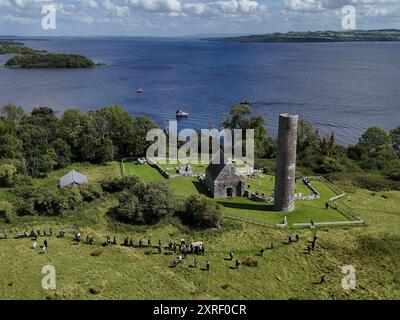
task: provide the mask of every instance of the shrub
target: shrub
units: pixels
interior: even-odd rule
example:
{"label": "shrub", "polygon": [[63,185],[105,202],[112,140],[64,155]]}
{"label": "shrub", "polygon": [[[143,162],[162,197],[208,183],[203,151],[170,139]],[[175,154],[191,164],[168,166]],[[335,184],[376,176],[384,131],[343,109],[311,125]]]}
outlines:
{"label": "shrub", "polygon": [[55,216],[63,214],[68,210],[76,209],[83,200],[78,188],[74,187],[61,189],[47,188],[21,187],[14,190],[19,200],[17,201],[16,210],[17,214],[21,216],[26,215],[34,215],[36,214],[50,216]]}
{"label": "shrub", "polygon": [[206,227],[220,227],[219,222],[223,214],[223,210],[221,206],[203,195],[193,195],[188,197],[186,201],[186,210],[181,216],[184,222],[192,225]]}
{"label": "shrub", "polygon": [[244,265],[250,267],[257,267],[258,265],[258,261],[254,258],[250,256],[248,256],[248,258],[247,256],[243,262]]}
{"label": "shrub", "polygon": [[0,187],[12,187],[14,184],[14,177],[17,172],[17,170],[14,164],[8,163],[5,164],[0,164]]}
{"label": "shrub", "polygon": [[90,202],[101,197],[103,193],[103,191],[101,185],[97,184],[87,184],[79,186],[79,190],[82,197],[84,201],[89,202]]}
{"label": "shrub", "polygon": [[387,180],[381,177],[369,176],[359,176],[361,177],[357,177],[356,184],[360,187],[368,189],[372,191],[383,191],[396,190],[400,190],[400,183],[396,181]]}
{"label": "shrub", "polygon": [[20,174],[16,174],[14,177],[14,184],[15,186],[32,185],[32,179],[28,175]]}
{"label": "shrub", "polygon": [[119,198],[118,206],[111,210],[110,213],[115,219],[128,223],[139,224],[152,223],[157,222],[161,219],[169,215],[172,215],[175,211],[175,203],[170,190],[164,183],[154,182],[147,185],[142,183],[136,184],[134,188],[129,191],[123,192]]}
{"label": "shrub", "polygon": [[19,216],[32,216],[37,214],[37,213],[34,208],[34,204],[32,200],[19,199],[19,200],[16,204],[16,214]]}
{"label": "shrub", "polygon": [[1,201],[0,204],[0,217],[4,218],[6,223],[11,223],[12,221],[13,216],[14,212],[14,208],[13,208],[12,204],[7,201]]}
{"label": "shrub", "polygon": [[126,190],[130,190],[134,188],[140,181],[140,179],[136,176],[131,175],[129,176],[125,176],[121,178],[115,178],[111,180],[105,181],[104,181],[100,184],[104,191],[111,193],[120,192]]}
{"label": "shrub", "polygon": [[96,257],[100,256],[104,251],[101,249],[97,249],[93,251],[93,253],[92,251],[90,255]]}
{"label": "shrub", "polygon": [[395,181],[400,181],[400,170],[392,170],[387,176],[388,179]]}

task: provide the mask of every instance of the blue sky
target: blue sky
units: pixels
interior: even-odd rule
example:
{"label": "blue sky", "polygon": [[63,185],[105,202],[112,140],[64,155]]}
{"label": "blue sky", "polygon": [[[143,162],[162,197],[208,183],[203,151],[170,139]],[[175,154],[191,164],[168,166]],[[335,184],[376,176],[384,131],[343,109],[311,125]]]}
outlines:
{"label": "blue sky", "polygon": [[[350,4],[356,7],[357,29],[400,28],[400,0],[59,0],[55,1],[43,0],[0,0],[0,34],[32,36],[88,35],[159,36],[178,36],[198,34],[248,34],[274,32],[318,30],[341,30],[341,7]],[[41,23],[43,16],[41,12],[43,5],[53,4],[56,9],[56,30],[42,30]]]}

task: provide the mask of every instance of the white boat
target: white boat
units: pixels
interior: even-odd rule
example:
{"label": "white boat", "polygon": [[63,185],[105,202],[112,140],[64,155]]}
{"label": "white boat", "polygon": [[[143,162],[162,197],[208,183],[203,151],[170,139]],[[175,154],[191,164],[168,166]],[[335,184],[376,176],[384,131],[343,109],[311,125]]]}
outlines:
{"label": "white boat", "polygon": [[181,110],[177,110],[176,113],[176,117],[188,117],[189,115],[190,114]]}

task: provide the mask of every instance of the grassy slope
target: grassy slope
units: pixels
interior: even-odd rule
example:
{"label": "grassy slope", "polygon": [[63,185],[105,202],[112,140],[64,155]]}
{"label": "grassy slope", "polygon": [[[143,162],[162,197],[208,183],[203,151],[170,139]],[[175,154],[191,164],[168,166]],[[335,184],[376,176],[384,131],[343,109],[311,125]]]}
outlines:
{"label": "grassy slope", "polygon": [[[301,230],[301,243],[283,244],[290,231],[272,229],[228,220],[224,221],[222,230],[216,231],[195,232],[183,227],[179,223],[146,227],[115,225],[106,219],[105,212],[117,202],[112,196],[85,206],[69,215],[65,219],[33,217],[19,218],[14,224],[6,225],[0,219],[0,229],[6,228],[14,232],[22,226],[40,228],[53,226],[54,231],[69,225],[79,227],[84,237],[89,233],[94,234],[97,241],[101,242],[107,234],[116,235],[119,242],[127,235],[134,238],[152,236],[153,242],[160,238],[165,245],[170,238],[177,241],[182,237],[195,240],[204,240],[206,244],[206,257],[198,258],[202,267],[206,259],[210,260],[212,270],[208,272],[189,268],[192,258],[176,269],[169,268],[173,256],[144,254],[148,249],[132,249],[120,247],[105,248],[102,255],[94,257],[89,254],[101,246],[97,242],[93,247],[84,244],[76,245],[71,241],[72,235],[68,234],[66,239],[49,238],[49,250],[47,255],[34,253],[29,239],[14,239],[0,240],[0,298],[44,298],[87,299],[107,298],[138,299],[154,298],[169,299],[237,298],[271,299],[372,298],[376,299],[391,298],[400,299],[399,254],[397,249],[387,252],[380,248],[380,239],[386,233],[395,237],[389,244],[396,248],[400,245],[398,234],[400,223],[400,192],[373,193],[365,190],[357,189],[344,201],[344,205],[350,205],[368,224],[362,227],[334,228],[317,229],[318,238],[317,247],[313,255],[303,254],[307,239],[311,237],[310,230]],[[230,269],[232,263],[223,260],[232,249],[241,260],[250,255],[254,256],[261,246],[268,246],[272,241],[276,249],[266,251],[263,258],[257,257],[259,264],[257,268],[242,266],[238,272]],[[341,267],[347,264],[355,264],[357,272],[357,289],[346,293],[341,287]],[[46,264],[55,265],[57,274],[57,290],[47,292],[41,288],[41,268]],[[89,175],[89,180],[93,181],[111,173],[119,175],[119,165],[114,163],[102,171],[100,167],[92,171],[81,168],[75,168]],[[360,239],[363,235],[377,239],[377,244],[368,249],[360,245]],[[327,277],[327,285],[314,284],[323,272]],[[58,173],[54,173],[47,183],[57,183]],[[315,211],[321,210],[324,199],[315,204]],[[90,287],[101,291],[98,295],[89,294]],[[149,177],[151,173],[141,169],[143,175]],[[225,290],[221,287],[226,284],[230,285]],[[44,240],[40,237],[39,244]]]}

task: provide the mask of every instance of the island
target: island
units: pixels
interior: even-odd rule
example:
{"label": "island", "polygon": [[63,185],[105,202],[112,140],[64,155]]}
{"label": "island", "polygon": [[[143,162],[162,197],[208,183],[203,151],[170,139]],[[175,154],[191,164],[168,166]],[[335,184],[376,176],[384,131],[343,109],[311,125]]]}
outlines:
{"label": "island", "polygon": [[5,65],[6,67],[29,68],[89,68],[97,66],[93,61],[81,55],[71,54],[64,54],[42,53],[36,53],[32,54],[19,55],[14,57],[7,61]]}
{"label": "island", "polygon": [[6,67],[19,68],[91,68],[97,65],[91,60],[81,55],[73,54],[50,53],[44,50],[37,50],[26,47],[23,43],[8,41],[6,42],[0,41],[0,54],[17,54],[8,60],[5,65]]}
{"label": "island", "polygon": [[363,30],[341,31],[318,31],[298,32],[276,33],[271,33],[259,35],[237,36],[233,37],[213,38],[207,38],[202,40],[229,42],[252,43],[263,43],[286,42],[363,42],[374,41],[372,42],[381,41],[400,41],[400,30],[396,29],[386,29],[382,30]]}

